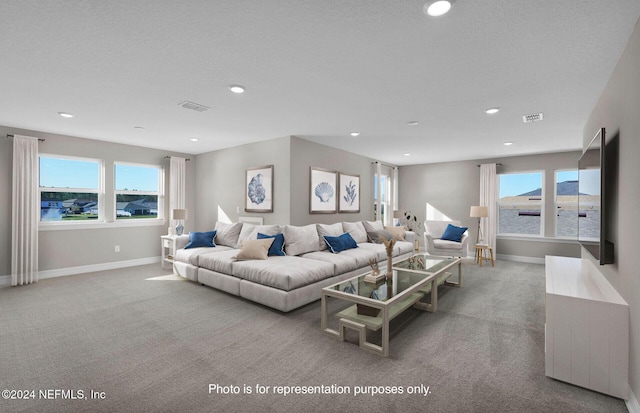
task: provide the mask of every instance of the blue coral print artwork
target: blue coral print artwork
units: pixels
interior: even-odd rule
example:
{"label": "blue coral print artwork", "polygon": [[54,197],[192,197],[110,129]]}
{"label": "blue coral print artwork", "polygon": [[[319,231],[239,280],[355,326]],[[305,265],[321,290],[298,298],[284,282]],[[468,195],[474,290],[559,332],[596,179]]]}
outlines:
{"label": "blue coral print artwork", "polygon": [[252,168],[246,171],[245,202],[245,211],[252,212],[273,212],[273,166],[268,166],[264,167]]}
{"label": "blue coral print artwork", "polygon": [[357,175],[353,175],[340,173],[339,181],[340,187],[339,212],[359,212],[360,208],[360,199],[359,195],[360,177]]}

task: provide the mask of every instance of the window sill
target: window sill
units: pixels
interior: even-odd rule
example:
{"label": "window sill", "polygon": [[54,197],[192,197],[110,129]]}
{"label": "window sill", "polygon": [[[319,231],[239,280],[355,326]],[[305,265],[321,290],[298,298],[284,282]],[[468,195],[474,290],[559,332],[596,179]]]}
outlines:
{"label": "window sill", "polygon": [[577,244],[577,239],[556,237],[547,237],[531,235],[530,236],[522,235],[497,235],[496,237],[498,240],[513,241],[539,242],[549,242],[571,244]]}
{"label": "window sill", "polygon": [[38,231],[74,230],[96,229],[119,228],[142,227],[163,226],[167,225],[167,221],[163,219],[148,219],[139,221],[127,220],[123,220],[108,222],[54,222],[40,223],[38,227]]}

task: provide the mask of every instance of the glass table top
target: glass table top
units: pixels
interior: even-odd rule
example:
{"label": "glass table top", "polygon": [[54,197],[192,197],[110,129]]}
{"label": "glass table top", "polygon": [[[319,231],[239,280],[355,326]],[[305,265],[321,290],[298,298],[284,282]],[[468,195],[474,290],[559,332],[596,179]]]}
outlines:
{"label": "glass table top", "polygon": [[418,253],[417,255],[401,261],[393,265],[393,275],[390,279],[384,280],[374,283],[365,281],[365,274],[352,278],[331,286],[326,288],[348,294],[371,299],[378,301],[388,301],[399,294],[413,287],[447,268],[459,260],[453,258],[435,257]]}

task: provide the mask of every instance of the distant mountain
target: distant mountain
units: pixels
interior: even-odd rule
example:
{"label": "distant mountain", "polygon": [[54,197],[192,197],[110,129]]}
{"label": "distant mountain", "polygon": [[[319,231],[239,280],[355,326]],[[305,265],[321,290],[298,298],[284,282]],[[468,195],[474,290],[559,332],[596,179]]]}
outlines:
{"label": "distant mountain", "polygon": [[[562,196],[578,195],[578,182],[579,181],[575,180],[568,181],[557,183],[557,195]],[[538,189],[518,195],[519,196],[542,196],[542,191],[540,187]]]}

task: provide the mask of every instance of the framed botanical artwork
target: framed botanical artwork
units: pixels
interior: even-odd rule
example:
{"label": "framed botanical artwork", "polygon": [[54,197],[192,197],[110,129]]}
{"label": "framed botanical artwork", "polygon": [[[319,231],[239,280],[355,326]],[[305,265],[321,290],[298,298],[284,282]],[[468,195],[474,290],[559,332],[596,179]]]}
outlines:
{"label": "framed botanical artwork", "polygon": [[333,171],[319,168],[311,167],[310,170],[310,213],[336,213],[336,202],[338,193],[337,184],[337,171]]}
{"label": "framed botanical artwork", "polygon": [[246,170],[245,193],[245,212],[273,212],[273,165],[251,168]]}
{"label": "framed botanical artwork", "polygon": [[360,176],[342,173],[339,173],[339,212],[360,212]]}

